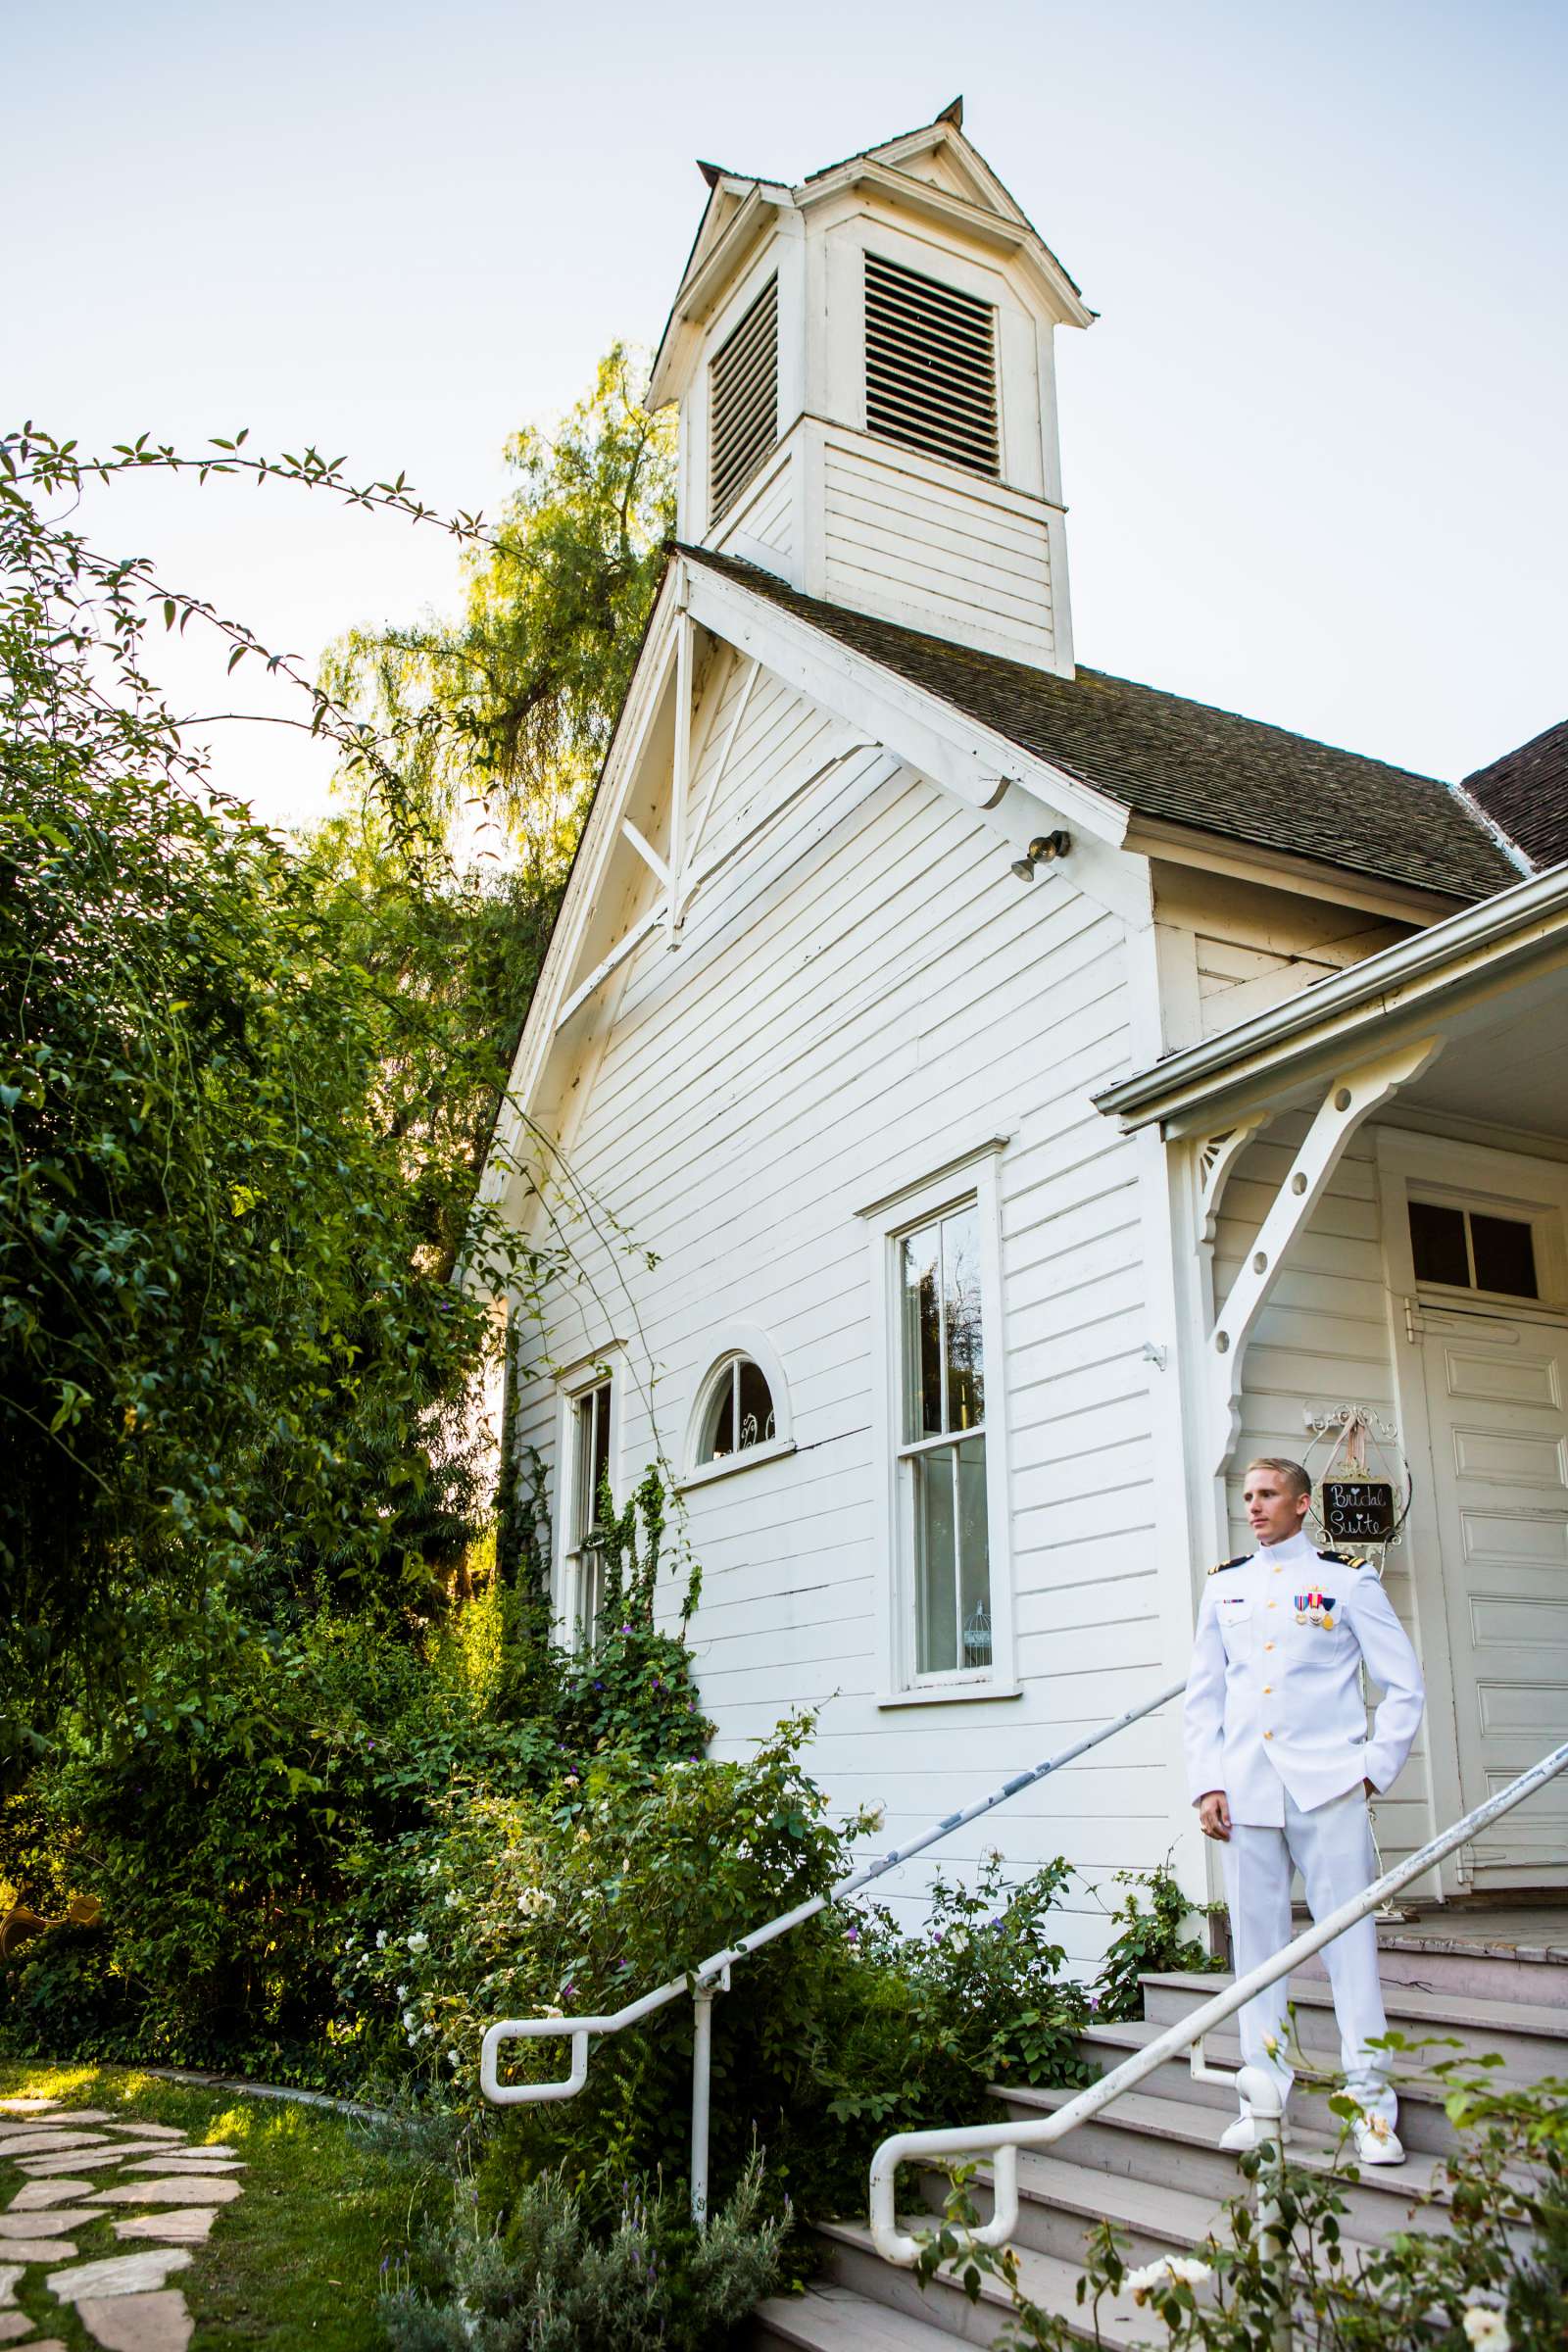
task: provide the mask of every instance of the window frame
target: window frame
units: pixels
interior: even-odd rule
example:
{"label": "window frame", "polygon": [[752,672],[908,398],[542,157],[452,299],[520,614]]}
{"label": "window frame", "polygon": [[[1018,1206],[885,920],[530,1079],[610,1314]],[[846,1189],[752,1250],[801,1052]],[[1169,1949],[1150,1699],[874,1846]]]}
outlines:
{"label": "window frame", "polygon": [[574,1525],[580,1465],[578,1406],[597,1389],[609,1386],[608,1474],[612,1498],[618,1507],[623,1489],[620,1458],[625,1366],[623,1347],[617,1342],[557,1373],[556,1471],[553,1539],[553,1605],[556,1641],[571,1652],[587,1647],[582,1621],[585,1546]]}
{"label": "window frame", "polygon": [[[1568,1170],[1559,1162],[1538,1158],[1512,1150],[1380,1124],[1375,1129],[1384,1260],[1392,1302],[1403,1298],[1414,1307],[1423,1301],[1454,1311],[1561,1321],[1568,1312]],[[1408,1214],[1410,1199],[1510,1218],[1531,1225],[1538,1288],[1537,1298],[1419,1281],[1415,1273]]]}
{"label": "window frame", "polygon": [[[1417,1178],[1407,1181],[1405,1189],[1405,1241],[1410,1250],[1414,1286],[1422,1296],[1453,1302],[1472,1300],[1527,1309],[1552,1305],[1544,1294],[1545,1271],[1542,1257],[1551,1255],[1551,1241],[1542,1230],[1551,1211],[1530,1208],[1514,1201],[1479,1197],[1469,1189],[1447,1187]],[[1491,1290],[1477,1282],[1453,1285],[1414,1271],[1414,1240],[1409,1228],[1409,1209],[1417,1205],[1452,1210],[1463,1218],[1466,1259],[1473,1268],[1476,1257],[1471,1220],[1478,1215],[1523,1226],[1530,1234],[1536,1288],[1532,1293]]]}
{"label": "window frame", "polygon": [[[796,1450],[788,1384],[781,1360],[766,1334],[752,1325],[735,1325],[728,1328],[722,1348],[712,1358],[695,1390],[688,1415],[681,1458],[684,1468],[676,1490],[682,1493],[790,1455]],[[774,1438],[717,1460],[698,1460],[704,1427],[721,1382],[732,1377],[735,1365],[742,1360],[753,1361],[767,1383],[773,1406]]]}
{"label": "window frame", "polygon": [[[858,1211],[867,1232],[872,1308],[873,1469],[876,1485],[878,1706],[883,1708],[1018,1697],[1011,1556],[1011,1513],[1002,1259],[1000,1155],[1007,1139],[996,1138]],[[992,1655],[989,1667],[916,1672],[917,1616],[912,1547],[906,1544],[899,1479],[905,1455],[933,1442],[904,1443],[902,1248],[906,1238],[935,1218],[972,1203],[977,1211],[981,1284],[981,1337],[985,1386],[986,1495]]]}

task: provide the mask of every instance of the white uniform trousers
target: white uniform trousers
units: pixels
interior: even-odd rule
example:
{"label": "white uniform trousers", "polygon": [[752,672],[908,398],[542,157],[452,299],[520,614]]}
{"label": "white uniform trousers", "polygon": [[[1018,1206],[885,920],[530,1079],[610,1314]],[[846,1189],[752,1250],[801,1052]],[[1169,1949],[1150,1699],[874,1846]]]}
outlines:
{"label": "white uniform trousers", "polygon": [[[1366,1887],[1377,1873],[1364,1792],[1359,1788],[1304,1813],[1286,1791],[1284,1828],[1233,1823],[1229,1841],[1221,1845],[1236,1974],[1242,1976],[1276,1955],[1293,1937],[1290,1892],[1294,1866],[1299,1868],[1310,1911],[1319,1920]],[[1369,1915],[1330,1942],[1322,1951],[1333,1992],[1347,2090],[1366,2112],[1396,2124],[1396,2100],[1389,2081],[1387,2053],[1367,2047],[1387,2031],[1378,1966],[1375,1920]],[[1278,2083],[1283,2107],[1295,2079],[1287,2057],[1289,1979],[1282,1979],[1246,2004],[1239,2015],[1243,2063],[1264,2068]]]}

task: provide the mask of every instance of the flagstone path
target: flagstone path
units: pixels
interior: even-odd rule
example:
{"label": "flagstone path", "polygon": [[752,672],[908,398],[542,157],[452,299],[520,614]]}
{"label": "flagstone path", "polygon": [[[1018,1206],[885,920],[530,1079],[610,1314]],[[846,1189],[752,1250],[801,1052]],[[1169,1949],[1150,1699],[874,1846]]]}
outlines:
{"label": "flagstone path", "polygon": [[[60,2339],[43,2332],[20,2305],[17,2289],[33,2265],[44,2269],[46,2288],[57,2304],[73,2304],[83,2328],[105,2352],[186,2352],[194,2327],[181,2290],[171,2282],[193,2259],[191,2247],[207,2237],[220,2206],[240,2196],[244,2166],[229,2145],[192,2145],[178,2130],[122,2120],[101,2109],[71,2109],[46,2098],[0,2099],[0,2164],[15,2164],[25,2178],[0,2216],[0,2347],[25,2352],[66,2352]],[[79,2260],[75,2233],[109,2219],[122,2251],[95,2259]]]}

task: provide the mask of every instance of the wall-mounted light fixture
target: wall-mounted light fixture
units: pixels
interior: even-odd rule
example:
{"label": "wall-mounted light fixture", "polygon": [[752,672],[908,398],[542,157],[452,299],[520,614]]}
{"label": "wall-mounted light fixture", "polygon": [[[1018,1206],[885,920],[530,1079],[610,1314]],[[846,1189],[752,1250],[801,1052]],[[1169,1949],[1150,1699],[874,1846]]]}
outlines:
{"label": "wall-mounted light fixture", "polygon": [[1064,830],[1058,829],[1046,836],[1038,836],[1031,840],[1025,854],[1011,863],[1010,870],[1019,880],[1027,882],[1034,880],[1037,865],[1065,858],[1071,850],[1070,835]]}

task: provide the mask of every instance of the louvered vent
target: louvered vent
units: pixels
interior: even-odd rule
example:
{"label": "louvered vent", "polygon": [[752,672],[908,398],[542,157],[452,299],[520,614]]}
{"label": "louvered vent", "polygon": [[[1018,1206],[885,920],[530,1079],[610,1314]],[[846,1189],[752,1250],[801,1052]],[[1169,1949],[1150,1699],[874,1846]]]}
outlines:
{"label": "louvered vent", "polygon": [[865,330],[867,427],[877,435],[989,475],[999,474],[995,310],[991,305],[869,252],[865,256]]}
{"label": "louvered vent", "polygon": [[762,290],[715,356],[710,368],[711,403],[710,515],[714,521],[725,513],[774,446],[777,438],[777,277]]}

